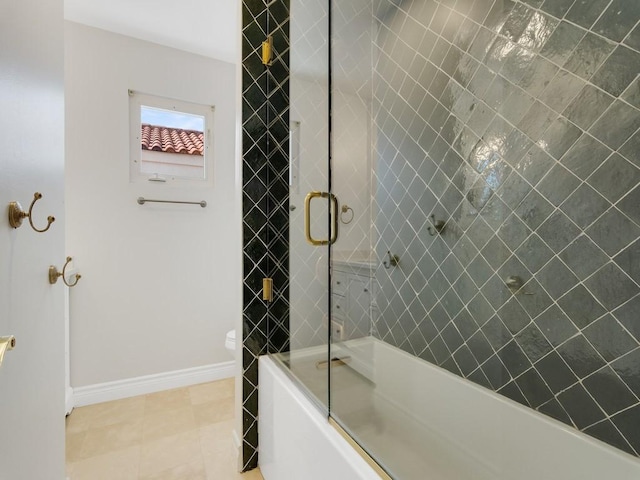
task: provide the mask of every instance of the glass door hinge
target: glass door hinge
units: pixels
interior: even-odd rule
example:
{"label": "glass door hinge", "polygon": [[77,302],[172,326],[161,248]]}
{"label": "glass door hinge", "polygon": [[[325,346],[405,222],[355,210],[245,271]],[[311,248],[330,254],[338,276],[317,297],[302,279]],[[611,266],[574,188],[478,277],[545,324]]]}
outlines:
{"label": "glass door hinge", "polygon": [[269,278],[263,278],[263,300],[267,302],[269,302],[273,301],[273,279]]}
{"label": "glass door hinge", "polygon": [[270,34],[267,38],[267,40],[262,43],[262,63],[267,66],[271,65],[273,61],[273,38]]}

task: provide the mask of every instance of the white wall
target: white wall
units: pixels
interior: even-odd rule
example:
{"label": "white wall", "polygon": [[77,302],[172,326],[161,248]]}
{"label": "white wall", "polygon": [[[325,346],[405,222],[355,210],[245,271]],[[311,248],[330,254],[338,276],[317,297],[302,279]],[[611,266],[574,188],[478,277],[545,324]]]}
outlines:
{"label": "white wall", "polygon": [[[235,167],[235,65],[226,63],[66,21],[65,34],[67,251],[83,278],[71,292],[71,378],[73,387],[78,387],[228,361],[233,358],[223,347],[225,332],[233,328],[241,313],[241,263],[240,215]],[[215,105],[214,132],[214,186],[180,186],[147,182],[134,184],[129,182],[128,89],[199,103]],[[189,205],[136,204],[139,195],[148,198],[207,201],[207,209]]]}

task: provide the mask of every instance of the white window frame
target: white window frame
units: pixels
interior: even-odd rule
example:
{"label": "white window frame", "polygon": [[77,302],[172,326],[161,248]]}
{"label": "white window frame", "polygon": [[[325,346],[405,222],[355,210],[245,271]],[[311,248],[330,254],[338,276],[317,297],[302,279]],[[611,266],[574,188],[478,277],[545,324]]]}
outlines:
{"label": "white window frame", "polygon": [[[213,127],[215,107],[210,105],[205,105],[129,90],[128,93],[129,97],[130,153],[130,182],[135,183],[146,182],[164,184],[213,186]],[[141,106],[156,108],[201,116],[205,118],[204,135],[204,176],[200,178],[172,175],[156,175],[141,172]]]}

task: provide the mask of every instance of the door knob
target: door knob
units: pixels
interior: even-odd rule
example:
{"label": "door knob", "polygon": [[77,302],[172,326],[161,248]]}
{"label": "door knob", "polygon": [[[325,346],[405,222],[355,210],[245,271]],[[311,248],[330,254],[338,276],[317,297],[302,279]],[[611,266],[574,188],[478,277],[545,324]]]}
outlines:
{"label": "door knob", "polygon": [[4,337],[0,337],[0,366],[1,366],[6,352],[15,348],[16,341],[14,336],[8,336]]}

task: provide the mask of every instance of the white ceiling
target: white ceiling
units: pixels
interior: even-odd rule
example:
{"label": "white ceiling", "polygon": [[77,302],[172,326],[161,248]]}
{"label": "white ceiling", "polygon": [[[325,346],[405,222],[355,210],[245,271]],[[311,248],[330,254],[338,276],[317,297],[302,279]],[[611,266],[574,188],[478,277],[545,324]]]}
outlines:
{"label": "white ceiling", "polygon": [[121,34],[229,62],[236,63],[239,49],[239,0],[65,0],[65,19]]}

